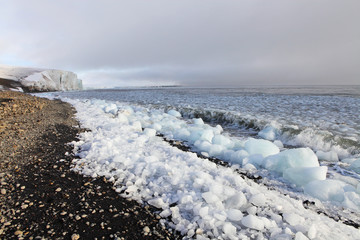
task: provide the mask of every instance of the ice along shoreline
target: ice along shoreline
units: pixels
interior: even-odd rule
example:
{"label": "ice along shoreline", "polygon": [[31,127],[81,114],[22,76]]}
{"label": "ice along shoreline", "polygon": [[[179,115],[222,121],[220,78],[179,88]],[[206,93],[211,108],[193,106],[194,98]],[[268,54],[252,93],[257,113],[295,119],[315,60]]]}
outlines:
{"label": "ice along shoreline", "polygon": [[[75,161],[75,169],[83,174],[95,177],[99,175],[108,178],[123,195],[139,201],[144,201],[163,210],[160,215],[171,220],[169,224],[189,237],[216,237],[225,238],[240,237],[245,238],[254,235],[267,238],[302,236],[324,238],[335,236],[330,226],[341,228],[338,237],[346,233],[348,239],[352,239],[359,232],[354,228],[345,226],[326,217],[305,209],[302,202],[270,191],[252,182],[245,181],[230,169],[225,169],[199,158],[194,154],[175,150],[161,139],[157,139],[155,128],[147,128],[137,117],[141,116],[146,118],[146,110],[117,103],[116,110],[114,110],[114,103],[96,100],[77,101],[68,99],[78,110],[78,116],[82,123],[92,131],[81,136],[81,141],[75,145],[82,149],[79,153],[81,159]],[[235,206],[231,206],[230,199],[234,197]],[[172,113],[167,115],[177,118]],[[112,114],[112,109],[118,114]],[[236,193],[241,194],[235,197]]]}

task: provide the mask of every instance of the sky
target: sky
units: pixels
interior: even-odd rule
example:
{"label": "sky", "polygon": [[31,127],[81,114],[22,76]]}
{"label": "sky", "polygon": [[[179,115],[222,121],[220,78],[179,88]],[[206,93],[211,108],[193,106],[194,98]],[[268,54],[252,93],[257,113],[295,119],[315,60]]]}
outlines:
{"label": "sky", "polygon": [[360,0],[180,0],[75,0],[52,1],[48,0],[0,0],[0,64],[19,66],[59,69],[73,71],[83,80],[85,87],[112,87],[152,85],[179,85],[199,87],[240,87],[244,85],[317,85],[360,84]]}

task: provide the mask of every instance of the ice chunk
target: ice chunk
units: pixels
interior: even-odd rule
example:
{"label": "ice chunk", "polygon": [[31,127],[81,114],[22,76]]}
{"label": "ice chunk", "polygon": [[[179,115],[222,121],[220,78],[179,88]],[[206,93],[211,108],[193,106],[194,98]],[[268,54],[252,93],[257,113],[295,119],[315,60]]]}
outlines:
{"label": "ice chunk", "polygon": [[166,218],[170,216],[171,214],[171,213],[170,209],[166,209],[164,210],[160,213],[160,215],[161,217]]}
{"label": "ice chunk", "polygon": [[357,160],[360,160],[360,158],[347,158],[343,159],[340,161],[346,163],[351,164]]}
{"label": "ice chunk", "polygon": [[226,235],[235,236],[236,234],[236,227],[230,223],[228,222],[226,222],[223,226],[223,231]]}
{"label": "ice chunk", "polygon": [[319,167],[310,167],[290,168],[285,170],[283,174],[283,177],[287,180],[297,185],[298,186],[303,186],[312,181],[317,180],[325,180],[328,168],[325,166],[321,166]]}
{"label": "ice chunk", "polygon": [[210,203],[215,203],[219,201],[220,201],[217,195],[216,195],[211,192],[206,192],[202,194],[202,196],[205,200],[207,203],[212,204]]}
{"label": "ice chunk", "polygon": [[339,160],[337,153],[334,151],[324,152],[319,150],[319,151],[316,152],[317,157],[321,160],[329,161],[334,162],[340,161]]}
{"label": "ice chunk", "polygon": [[214,134],[212,130],[208,129],[206,130],[204,130],[200,138],[200,140],[204,140],[210,142],[212,142],[212,140],[214,136]]}
{"label": "ice chunk", "polygon": [[235,194],[227,199],[225,203],[226,207],[229,208],[239,209],[240,208],[247,203],[247,200],[244,194],[245,193],[239,192]]}
{"label": "ice chunk", "polygon": [[293,240],[308,240],[308,238],[301,232],[297,232],[295,235],[295,239]]}
{"label": "ice chunk", "polygon": [[225,149],[223,145],[214,144],[212,145],[211,146],[209,153],[210,156],[218,156],[222,154],[222,153]]}
{"label": "ice chunk", "polygon": [[126,115],[122,113],[118,113],[117,117],[116,117],[119,123],[120,122],[121,123],[128,124],[128,119]]}
{"label": "ice chunk", "polygon": [[358,211],[360,210],[360,195],[358,193],[354,192],[345,192],[344,197],[345,198],[342,204],[347,207]]}
{"label": "ice chunk", "polygon": [[223,128],[219,125],[217,125],[214,130],[214,133],[217,134],[221,134],[223,132]]}
{"label": "ice chunk", "polygon": [[141,132],[142,130],[142,125],[140,121],[136,121],[132,123],[132,126],[135,131],[137,131]]}
{"label": "ice chunk", "polygon": [[194,143],[199,140],[203,133],[203,129],[195,128],[191,129],[189,129],[190,135],[187,139],[189,141]]}
{"label": "ice chunk", "polygon": [[176,117],[181,117],[181,113],[175,110],[170,110],[169,109],[168,114],[173,116]]}
{"label": "ice chunk", "polygon": [[246,164],[242,167],[244,170],[250,171],[258,169],[253,165],[254,164],[248,163]]}
{"label": "ice chunk", "polygon": [[265,157],[279,153],[280,151],[278,147],[276,145],[269,141],[261,139],[255,139],[251,138],[245,142],[245,149],[249,154],[250,155],[256,154],[260,154],[264,157]]}
{"label": "ice chunk", "polygon": [[226,216],[222,214],[216,213],[214,215],[215,218],[223,222],[226,220],[227,216]]}
{"label": "ice chunk", "polygon": [[309,148],[300,148],[296,149],[289,149],[275,155],[270,156],[264,159],[263,165],[266,169],[283,173],[286,169],[290,168],[305,167],[318,167],[319,165],[318,159],[314,152]]}
{"label": "ice chunk", "polygon": [[210,152],[210,148],[211,149],[213,145],[209,142],[207,141],[203,141],[199,140],[195,142],[194,145],[199,151],[208,152]]}
{"label": "ice chunk", "polygon": [[250,155],[250,156],[243,159],[242,164],[244,166],[248,164],[252,164],[254,166],[258,168],[258,167],[262,165],[263,157],[261,154],[253,154],[255,155]]}
{"label": "ice chunk", "polygon": [[190,132],[188,130],[184,128],[179,128],[181,129],[177,129],[174,135],[177,137],[175,138],[178,138],[182,140],[184,139],[184,140],[188,139],[189,135],[190,137]]}
{"label": "ice chunk", "polygon": [[236,164],[242,164],[242,160],[246,157],[249,156],[248,152],[247,152],[244,150],[238,150],[240,151],[233,152],[230,157],[230,162]]}
{"label": "ice chunk", "polygon": [[259,193],[254,195],[249,199],[249,202],[256,206],[261,206],[265,205],[266,199],[265,195],[263,193]]}
{"label": "ice chunk", "polygon": [[304,191],[305,193],[310,195],[323,201],[330,201],[343,202],[344,200],[344,195],[345,191],[355,191],[355,188],[339,180],[328,179],[326,180],[319,180],[313,181],[304,186]]}
{"label": "ice chunk", "polygon": [[272,126],[269,126],[265,128],[258,133],[259,136],[267,140],[275,140],[277,136],[278,132],[278,129],[277,129]]}
{"label": "ice chunk", "polygon": [[296,214],[292,213],[284,213],[283,216],[284,220],[290,224],[290,225],[294,226],[302,224],[302,223],[306,221],[305,220],[304,218]]}
{"label": "ice chunk", "polygon": [[106,113],[110,113],[115,115],[116,114],[118,110],[117,105],[112,103],[113,104],[109,104],[104,107],[104,112]]}
{"label": "ice chunk", "polygon": [[314,224],[312,225],[311,225],[309,229],[307,234],[310,239],[312,239],[316,238],[317,230],[315,224]]}
{"label": "ice chunk", "polygon": [[283,143],[279,140],[275,140],[273,143],[281,149],[285,147],[284,146]]}
{"label": "ice chunk", "polygon": [[240,210],[236,209],[229,209],[227,212],[227,218],[232,221],[240,221],[242,219],[243,215],[243,214]]}
{"label": "ice chunk", "polygon": [[249,213],[248,214],[252,215],[256,215],[257,211],[257,207],[256,206],[252,206],[248,208],[245,210]]}
{"label": "ice chunk", "polygon": [[143,133],[147,136],[152,137],[152,136],[156,136],[156,130],[151,128],[145,128]]}
{"label": "ice chunk", "polygon": [[209,207],[202,207],[201,209],[200,207],[199,214],[200,216],[204,218],[208,216],[209,211]]}
{"label": "ice chunk", "polygon": [[133,114],[134,113],[134,109],[133,108],[129,106],[126,106],[124,107],[120,110],[118,111],[121,112],[122,114],[126,114],[124,115],[129,116]]}
{"label": "ice chunk", "polygon": [[231,148],[233,145],[232,141],[227,137],[222,135],[217,135],[213,137],[212,142],[214,144],[221,145],[227,148]]}
{"label": "ice chunk", "polygon": [[351,169],[356,172],[360,174],[360,159],[356,159],[358,160],[353,161],[350,166]]}
{"label": "ice chunk", "polygon": [[253,215],[249,215],[243,218],[242,217],[241,223],[246,227],[254,229],[261,231],[264,229],[264,224],[261,218],[258,217]]}
{"label": "ice chunk", "polygon": [[154,198],[156,199],[152,199],[148,201],[149,204],[157,208],[162,208],[166,206],[166,205],[163,200],[164,199],[158,198]]}
{"label": "ice chunk", "polygon": [[158,124],[159,123],[155,123],[151,125],[151,128],[155,129],[156,131],[160,131],[162,129],[162,125]]}
{"label": "ice chunk", "polygon": [[197,125],[204,125],[204,123],[202,119],[200,118],[196,118],[192,119],[193,123]]}

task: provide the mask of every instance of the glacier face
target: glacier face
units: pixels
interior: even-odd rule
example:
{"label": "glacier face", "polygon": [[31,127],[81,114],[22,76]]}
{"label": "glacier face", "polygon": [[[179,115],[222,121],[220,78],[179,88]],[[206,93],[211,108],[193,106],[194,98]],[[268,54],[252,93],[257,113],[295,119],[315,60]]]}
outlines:
{"label": "glacier face", "polygon": [[27,68],[15,67],[4,66],[0,66],[0,87],[7,89],[10,88],[20,88],[24,91],[29,92],[38,92],[57,91],[82,90],[82,80],[78,79],[76,74],[72,72],[68,71],[48,69]]}

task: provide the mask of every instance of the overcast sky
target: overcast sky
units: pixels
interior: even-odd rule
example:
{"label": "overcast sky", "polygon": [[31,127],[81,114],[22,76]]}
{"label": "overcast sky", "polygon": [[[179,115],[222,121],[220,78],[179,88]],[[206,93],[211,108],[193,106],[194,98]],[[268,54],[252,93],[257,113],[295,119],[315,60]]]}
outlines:
{"label": "overcast sky", "polygon": [[64,0],[60,1],[44,0],[0,0],[0,64],[60,69],[74,71],[83,79],[85,85],[94,87],[105,86],[151,85],[176,84],[195,86],[229,87],[250,84],[275,84],[288,85],[311,84],[360,84],[360,0],[354,0],[224,0],[93,0]]}

